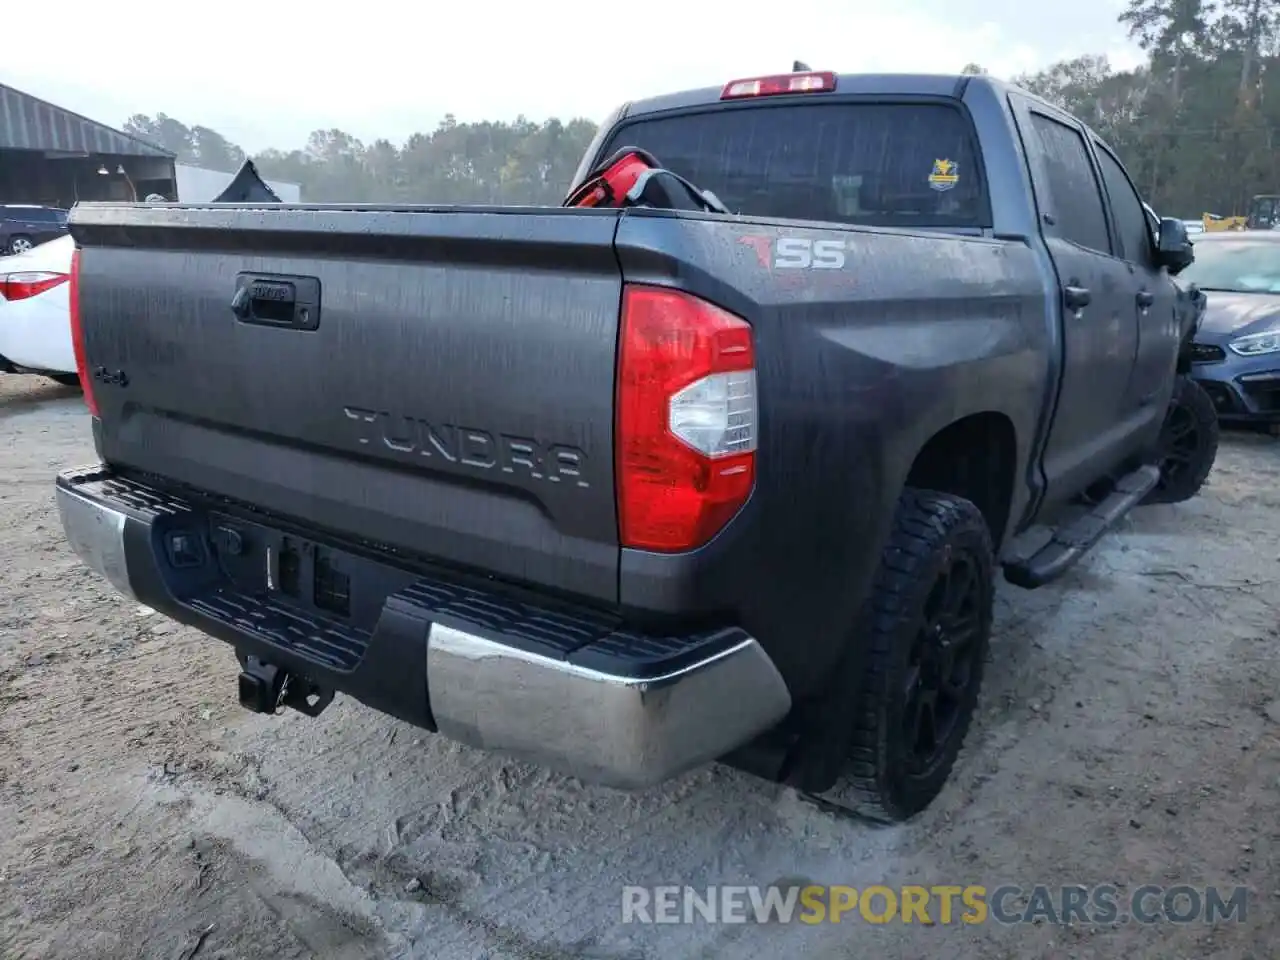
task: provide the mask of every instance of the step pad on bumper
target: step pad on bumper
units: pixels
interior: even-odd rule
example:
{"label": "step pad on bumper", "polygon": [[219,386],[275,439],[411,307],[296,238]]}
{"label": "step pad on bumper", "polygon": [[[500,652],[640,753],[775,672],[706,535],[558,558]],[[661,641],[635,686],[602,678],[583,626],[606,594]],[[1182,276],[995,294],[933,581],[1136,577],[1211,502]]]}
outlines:
{"label": "step pad on bumper", "polygon": [[350,672],[357,668],[365,656],[371,636],[368,632],[312,616],[280,603],[220,588],[208,595],[187,598],[185,602],[196,612],[256,637],[267,643],[293,650],[299,655],[317,664],[337,671]]}
{"label": "step pad on bumper", "polygon": [[[130,596],[234,646],[241,657],[255,657],[323,688],[347,693],[371,706],[477,747],[496,750],[622,788],[645,786],[726,754],[778,723],[790,709],[790,694],[773,664],[755,639],[734,626],[667,636],[636,631],[606,612],[572,609],[410,572],[384,560],[296,537],[253,510],[165,492],[94,467],[59,475],[56,494],[67,537],[82,560]],[[248,540],[271,557],[265,545],[291,537],[333,557],[348,571],[351,597],[359,598],[363,615],[332,616],[277,596],[267,589],[244,589],[246,569],[271,580],[258,560],[220,552],[218,532],[229,510]],[[170,544],[177,530],[191,549],[177,564]]]}

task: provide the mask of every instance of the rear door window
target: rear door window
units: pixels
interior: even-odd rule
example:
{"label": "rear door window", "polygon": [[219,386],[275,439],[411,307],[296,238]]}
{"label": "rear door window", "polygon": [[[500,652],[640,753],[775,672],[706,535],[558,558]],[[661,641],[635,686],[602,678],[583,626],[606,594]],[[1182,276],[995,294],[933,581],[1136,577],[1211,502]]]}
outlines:
{"label": "rear door window", "polygon": [[668,168],[714,194],[734,212],[745,215],[909,227],[990,226],[990,219],[978,152],[969,118],[956,106],[939,103],[885,104],[834,103],[757,105],[638,120],[621,126],[598,156],[605,157],[626,146],[646,149]]}
{"label": "rear door window", "polygon": [[[1048,181],[1049,207],[1058,224],[1063,238],[1088,249],[1108,255],[1112,254],[1105,206],[1084,138],[1077,130],[1040,113],[1031,112],[1032,126],[1038,138]],[[1041,192],[1045,185],[1039,185]]]}
{"label": "rear door window", "polygon": [[1118,253],[1126,260],[1144,267],[1152,266],[1152,236],[1148,216],[1140,198],[1120,162],[1104,147],[1095,141],[1095,149],[1111,203],[1121,247]]}

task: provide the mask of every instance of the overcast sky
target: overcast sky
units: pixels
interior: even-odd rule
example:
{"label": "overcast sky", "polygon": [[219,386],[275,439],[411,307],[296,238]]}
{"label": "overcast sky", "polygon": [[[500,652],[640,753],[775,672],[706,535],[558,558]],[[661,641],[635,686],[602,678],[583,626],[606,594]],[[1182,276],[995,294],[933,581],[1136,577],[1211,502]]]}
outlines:
{"label": "overcast sky", "polygon": [[[467,120],[587,116],[598,121],[619,101],[789,68],[795,58],[834,71],[956,72],[972,60],[1003,76],[1083,53],[1106,53],[1117,66],[1130,66],[1139,58],[1115,18],[1124,0],[1079,0],[1064,5],[1017,0],[653,0],[624,5],[634,38],[623,24],[599,24],[594,15],[611,7],[592,0],[464,3],[447,0],[310,0],[194,0],[123,6],[92,0],[61,0],[52,9],[58,29],[23,33],[24,40],[2,44],[0,81],[116,127],[132,114],[165,112],[187,123],[211,126],[252,153],[269,146],[295,148],[316,128],[340,127],[369,142],[381,136],[400,142],[415,131],[430,131],[447,111]],[[679,42],[663,43],[664,32],[674,31]]]}

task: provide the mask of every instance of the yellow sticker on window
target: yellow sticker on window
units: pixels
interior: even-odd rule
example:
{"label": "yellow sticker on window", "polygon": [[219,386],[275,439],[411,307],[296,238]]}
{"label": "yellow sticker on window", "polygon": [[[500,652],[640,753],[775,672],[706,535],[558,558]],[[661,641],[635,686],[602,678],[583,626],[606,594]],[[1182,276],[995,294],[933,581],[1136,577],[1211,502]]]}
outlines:
{"label": "yellow sticker on window", "polygon": [[928,178],[929,186],[936,191],[943,192],[953,189],[957,184],[959,179],[957,163],[949,159],[936,159],[933,164],[932,171]]}

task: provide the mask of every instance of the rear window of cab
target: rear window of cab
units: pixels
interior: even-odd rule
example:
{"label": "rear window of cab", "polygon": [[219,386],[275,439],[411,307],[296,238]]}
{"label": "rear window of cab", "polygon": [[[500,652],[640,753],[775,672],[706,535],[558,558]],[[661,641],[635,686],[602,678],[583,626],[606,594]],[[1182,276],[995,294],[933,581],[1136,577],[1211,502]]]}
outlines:
{"label": "rear window of cab", "polygon": [[974,130],[968,117],[958,106],[944,103],[862,103],[837,101],[824,103],[764,103],[631,120],[617,129],[598,156],[605,157],[624,147],[639,147],[654,155],[662,164],[703,189],[711,190],[731,210],[741,215],[905,227],[977,227],[990,225]]}

